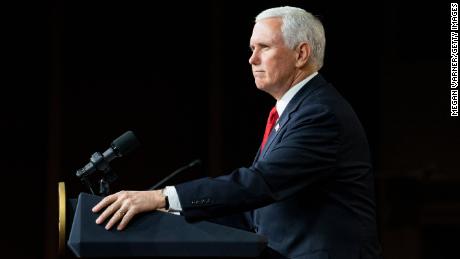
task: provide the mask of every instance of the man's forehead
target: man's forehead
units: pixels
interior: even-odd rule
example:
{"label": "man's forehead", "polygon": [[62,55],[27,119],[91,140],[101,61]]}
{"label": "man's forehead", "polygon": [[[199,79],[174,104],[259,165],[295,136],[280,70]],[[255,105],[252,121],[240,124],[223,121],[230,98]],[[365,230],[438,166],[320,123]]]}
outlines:
{"label": "man's forehead", "polygon": [[281,26],[283,22],[281,17],[271,17],[269,18],[261,19],[255,23],[254,28],[261,27],[269,27],[273,29],[281,29]]}
{"label": "man's forehead", "polygon": [[255,44],[259,42],[260,41],[268,42],[272,42],[280,40],[282,40],[281,29],[282,20],[280,18],[276,17],[277,18],[269,18],[258,21],[254,26],[250,41],[251,44]]}

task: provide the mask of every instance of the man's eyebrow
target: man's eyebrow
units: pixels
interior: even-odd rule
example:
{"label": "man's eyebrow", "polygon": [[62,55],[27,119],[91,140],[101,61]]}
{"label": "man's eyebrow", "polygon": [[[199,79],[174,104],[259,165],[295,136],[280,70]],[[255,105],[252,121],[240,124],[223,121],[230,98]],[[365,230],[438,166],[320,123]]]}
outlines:
{"label": "man's eyebrow", "polygon": [[251,44],[250,43],[249,48],[254,49],[256,45],[257,46],[264,47],[270,46],[270,44],[266,42],[259,42],[257,43]]}

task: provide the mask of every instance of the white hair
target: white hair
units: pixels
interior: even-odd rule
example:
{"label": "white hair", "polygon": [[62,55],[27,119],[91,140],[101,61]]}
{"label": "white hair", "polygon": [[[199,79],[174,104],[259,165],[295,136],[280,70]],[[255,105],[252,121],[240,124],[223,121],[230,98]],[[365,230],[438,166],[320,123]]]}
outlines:
{"label": "white hair", "polygon": [[312,54],[312,62],[316,67],[317,71],[321,68],[323,64],[325,48],[325,34],[323,26],[320,20],[310,13],[300,8],[287,6],[282,7],[272,8],[263,11],[256,17],[255,22],[269,18],[278,17],[282,19],[282,25],[281,29],[285,45],[294,50],[301,42],[307,42],[311,48]]}

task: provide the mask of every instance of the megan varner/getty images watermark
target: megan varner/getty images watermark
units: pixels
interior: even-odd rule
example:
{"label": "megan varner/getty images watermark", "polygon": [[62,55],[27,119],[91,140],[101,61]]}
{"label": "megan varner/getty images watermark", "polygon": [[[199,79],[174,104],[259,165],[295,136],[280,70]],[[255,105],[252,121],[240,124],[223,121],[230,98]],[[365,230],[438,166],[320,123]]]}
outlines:
{"label": "megan varner/getty images watermark", "polygon": [[451,3],[451,44],[451,103],[451,116],[458,116],[458,3]]}

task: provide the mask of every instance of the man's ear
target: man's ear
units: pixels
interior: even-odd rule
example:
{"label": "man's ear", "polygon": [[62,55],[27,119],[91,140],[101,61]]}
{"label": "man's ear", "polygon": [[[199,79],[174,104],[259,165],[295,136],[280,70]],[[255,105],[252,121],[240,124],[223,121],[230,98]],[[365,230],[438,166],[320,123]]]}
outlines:
{"label": "man's ear", "polygon": [[311,49],[309,44],[305,42],[301,42],[296,48],[296,55],[297,53],[296,59],[297,57],[296,63],[296,67],[300,67],[298,68],[305,66],[305,64],[307,64],[311,56]]}

